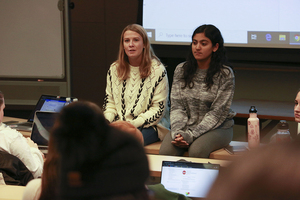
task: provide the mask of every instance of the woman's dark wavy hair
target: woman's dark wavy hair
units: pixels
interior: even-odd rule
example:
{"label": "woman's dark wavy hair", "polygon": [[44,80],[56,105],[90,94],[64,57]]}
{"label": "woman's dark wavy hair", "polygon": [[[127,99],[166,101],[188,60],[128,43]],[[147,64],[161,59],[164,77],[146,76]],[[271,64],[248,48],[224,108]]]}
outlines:
{"label": "woman's dark wavy hair", "polygon": [[57,151],[60,153],[61,157],[64,161],[66,168],[72,168],[74,171],[82,169],[90,169],[92,163],[97,163],[103,155],[101,154],[103,146],[106,136],[109,132],[110,128],[100,108],[96,104],[89,102],[79,101],[81,102],[75,102],[67,106],[62,109],[58,118],[57,119],[57,123],[53,131],[53,135],[59,142],[56,143]]}
{"label": "woman's dark wavy hair", "polygon": [[[225,49],[224,45],[224,41],[221,33],[218,28],[213,25],[208,24],[204,24],[195,29],[193,33],[192,38],[193,39],[196,34],[200,33],[204,33],[206,37],[210,39],[214,47],[218,42],[219,46],[219,47],[217,51],[212,53],[212,55],[210,65],[207,71],[207,75],[206,76],[205,81],[207,88],[207,90],[209,90],[213,84],[213,79],[214,75],[218,74],[221,72],[221,68],[223,68],[223,64],[227,64],[227,58]],[[192,89],[194,85],[193,78],[195,74],[198,67],[197,61],[193,55],[192,48],[192,42],[190,45],[191,47],[188,54],[186,61],[183,67],[184,69],[183,79],[185,82],[184,88],[187,86]]]}
{"label": "woman's dark wavy hair", "polygon": [[[101,108],[92,102],[84,101],[75,102],[63,108],[60,113],[50,134],[48,155],[44,165],[44,169],[42,177],[42,188],[39,200],[48,200],[57,199],[59,192],[58,183],[59,183],[58,179],[61,167],[75,171],[78,171],[82,169],[86,171],[92,172],[91,168],[95,167],[92,163],[97,163],[100,158],[106,155],[101,154],[106,135],[110,132],[110,128],[102,112]],[[61,166],[61,160],[64,160],[64,166]]]}

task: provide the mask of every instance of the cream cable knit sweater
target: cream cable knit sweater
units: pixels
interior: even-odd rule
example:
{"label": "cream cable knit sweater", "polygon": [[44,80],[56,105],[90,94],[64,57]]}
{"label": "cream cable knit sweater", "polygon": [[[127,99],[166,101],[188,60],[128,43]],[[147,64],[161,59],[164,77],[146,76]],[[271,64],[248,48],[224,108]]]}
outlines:
{"label": "cream cable knit sweater", "polygon": [[117,64],[113,63],[110,67],[107,76],[106,96],[104,100],[103,108],[106,119],[111,122],[121,120],[130,122],[136,127],[148,127],[157,125],[159,137],[161,140],[168,131],[170,126],[169,117],[169,109],[168,102],[169,88],[167,74],[165,67],[156,60],[152,59],[151,73],[147,78],[143,79],[140,76],[139,67],[130,66],[130,77],[123,81],[119,79],[117,75]]}

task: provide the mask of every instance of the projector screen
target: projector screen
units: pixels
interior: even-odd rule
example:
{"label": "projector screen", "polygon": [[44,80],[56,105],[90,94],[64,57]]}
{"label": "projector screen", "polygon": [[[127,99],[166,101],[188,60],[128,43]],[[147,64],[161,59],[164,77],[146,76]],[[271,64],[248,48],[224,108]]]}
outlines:
{"label": "projector screen", "polygon": [[252,47],[275,48],[300,48],[300,10],[300,0],[212,0],[143,0],[142,23],[148,34],[150,40],[152,44],[183,45],[191,44],[191,36],[195,28],[203,24],[212,24],[219,28],[224,38],[225,46],[236,47]]}

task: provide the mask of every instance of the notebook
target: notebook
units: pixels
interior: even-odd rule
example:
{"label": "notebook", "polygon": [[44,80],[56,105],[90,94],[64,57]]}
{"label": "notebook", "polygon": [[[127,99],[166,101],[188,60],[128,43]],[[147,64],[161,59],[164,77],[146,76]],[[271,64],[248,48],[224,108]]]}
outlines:
{"label": "notebook", "polygon": [[200,163],[189,162],[169,161],[162,161],[161,179],[161,183],[167,190],[178,193],[182,194],[188,197],[205,198],[209,191],[212,185],[218,176],[220,167],[220,164]]}
{"label": "notebook", "polygon": [[48,148],[48,144],[50,133],[51,130],[59,113],[58,112],[40,111],[36,111],[34,116],[34,120],[32,128],[31,136],[31,140],[37,144],[39,148],[43,153],[47,153]]}
{"label": "notebook", "polygon": [[59,112],[66,104],[69,99],[72,101],[76,98],[70,98],[58,96],[48,95],[41,95],[34,109],[29,116],[27,120],[27,122],[17,123],[13,123],[7,124],[12,128],[21,131],[29,131],[29,133],[32,129],[32,128],[34,117],[35,112],[40,110],[41,111]]}

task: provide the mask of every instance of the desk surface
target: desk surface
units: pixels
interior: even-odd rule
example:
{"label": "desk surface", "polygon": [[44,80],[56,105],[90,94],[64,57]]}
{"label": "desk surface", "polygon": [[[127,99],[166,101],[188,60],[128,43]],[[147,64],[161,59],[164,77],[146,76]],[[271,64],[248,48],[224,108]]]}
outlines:
{"label": "desk surface", "polygon": [[[2,122],[4,123],[10,121],[27,122],[26,121],[28,120],[19,118],[11,117],[4,116]],[[31,136],[31,132],[25,131],[18,131],[23,134],[24,137],[29,137]]]}
{"label": "desk surface", "polygon": [[181,159],[188,161],[200,163],[205,163],[220,164],[221,167],[225,167],[229,165],[231,162],[232,161],[213,159],[197,158],[187,157],[173,156],[157,155],[147,154],[148,159],[149,163],[150,172],[150,176],[156,177],[160,177],[161,175],[161,171],[162,161],[177,161]]}
{"label": "desk surface", "polygon": [[[234,154],[229,153],[225,148],[221,148],[221,149],[215,151],[210,154],[209,159],[227,160],[232,160],[237,157],[241,155],[244,151],[234,153]],[[236,141],[231,141],[229,145],[229,146],[236,147],[243,147],[247,148],[248,146],[248,142]]]}
{"label": "desk surface", "polygon": [[28,120],[19,118],[5,116],[3,118],[3,122],[12,121],[25,122]]}
{"label": "desk surface", "polygon": [[248,118],[249,116],[249,112],[250,106],[255,106],[257,110],[258,118],[263,119],[277,120],[281,120],[294,121],[294,101],[288,101],[290,102],[283,101],[279,101],[259,100],[243,99],[239,99],[237,100],[233,100],[231,108],[237,113],[236,117]]}
{"label": "desk surface", "polygon": [[23,193],[25,189],[25,186],[21,186],[7,185],[0,185],[0,200],[18,200],[22,199]]}
{"label": "desk surface", "polygon": [[[209,162],[213,164],[220,164],[220,166],[225,167],[229,165],[230,161],[211,159],[196,158],[184,157],[172,156],[152,155],[147,155],[149,163],[150,172],[150,176],[156,177],[160,177],[161,175],[161,168],[162,162],[163,160],[168,161],[178,161],[176,160],[184,159],[188,161],[202,163],[207,163]],[[26,187],[22,186],[2,185],[0,185],[0,200],[13,200],[22,199],[23,193]]]}

